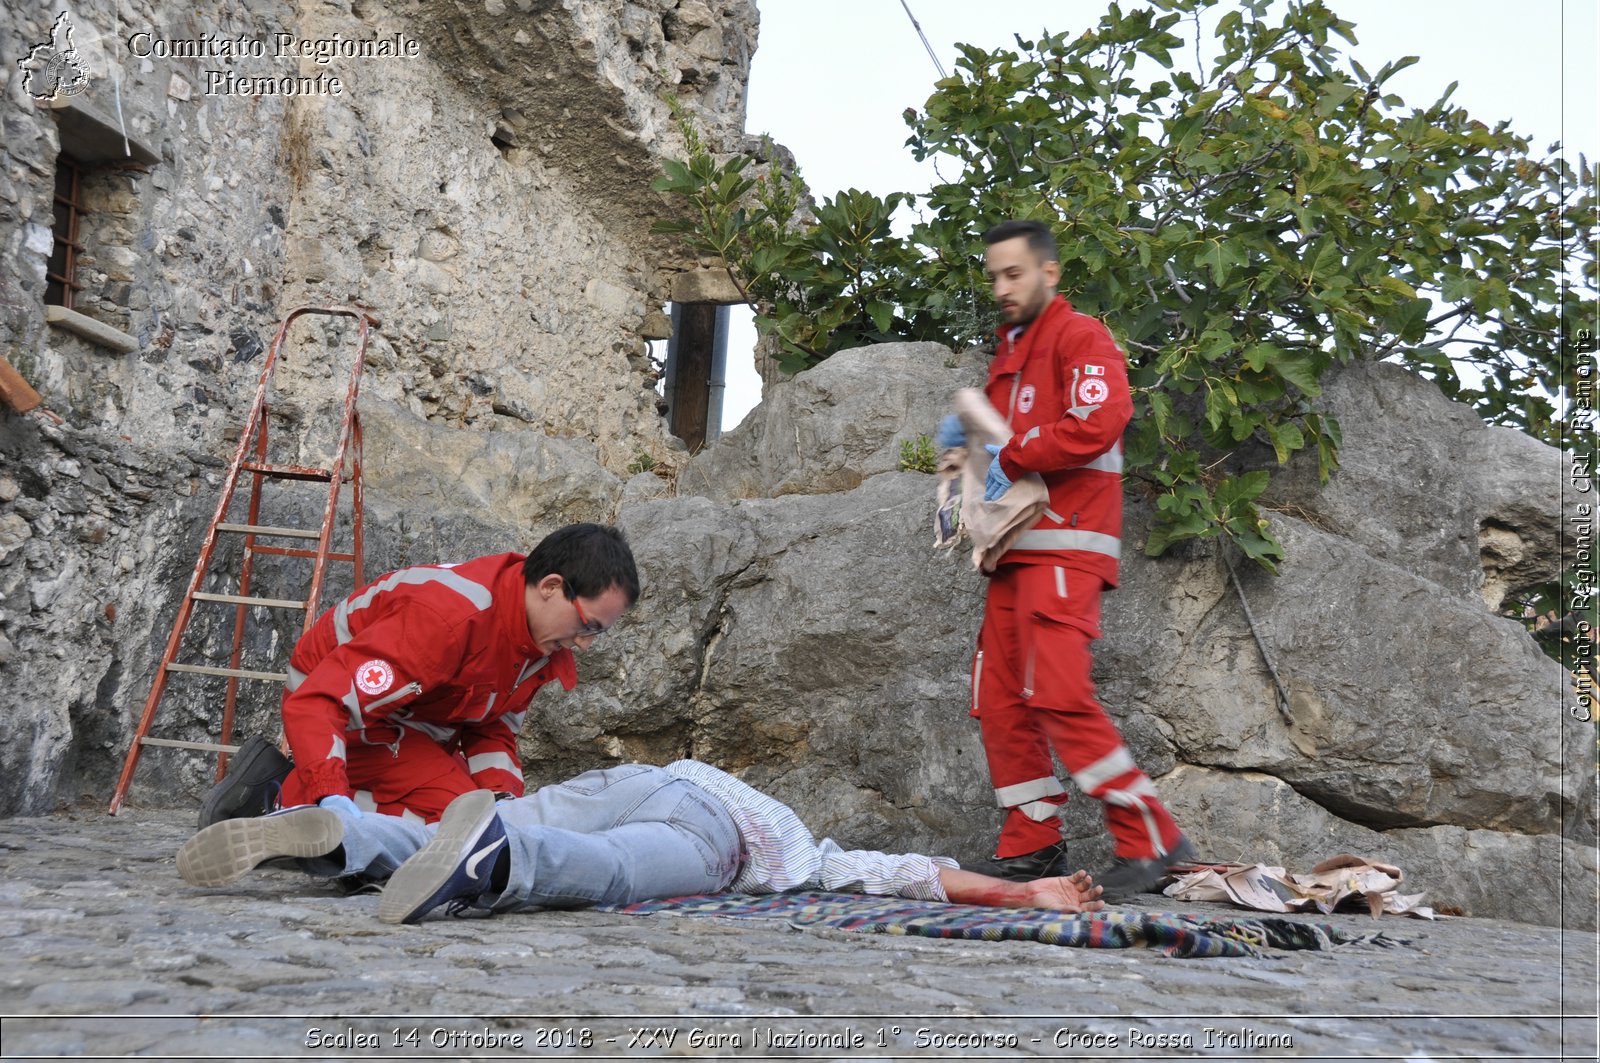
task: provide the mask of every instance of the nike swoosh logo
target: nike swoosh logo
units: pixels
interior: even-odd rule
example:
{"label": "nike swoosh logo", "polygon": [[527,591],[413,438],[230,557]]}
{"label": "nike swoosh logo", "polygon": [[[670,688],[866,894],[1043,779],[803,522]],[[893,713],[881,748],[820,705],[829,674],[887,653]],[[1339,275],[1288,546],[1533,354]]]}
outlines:
{"label": "nike swoosh logo", "polygon": [[468,861],[465,867],[465,871],[468,876],[474,879],[478,877],[478,866],[486,858],[492,855],[508,840],[503,836],[497,841],[474,854]]}

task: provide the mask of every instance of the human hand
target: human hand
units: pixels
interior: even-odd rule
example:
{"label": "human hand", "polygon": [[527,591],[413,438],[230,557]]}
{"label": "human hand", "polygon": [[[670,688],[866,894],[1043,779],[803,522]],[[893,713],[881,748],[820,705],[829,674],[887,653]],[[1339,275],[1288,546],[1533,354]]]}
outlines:
{"label": "human hand", "polygon": [[1026,884],[1031,906],[1066,912],[1090,912],[1103,909],[1106,903],[1099,899],[1103,888],[1093,884],[1092,877],[1083,869],[1068,876],[1037,879]]}
{"label": "human hand", "polygon": [[348,818],[361,818],[363,813],[350,797],[340,794],[324,796],[317,803],[319,807],[328,809]]}
{"label": "human hand", "polygon": [[987,472],[985,486],[985,501],[994,501],[1000,498],[1012,485],[1012,481],[1002,470],[998,456],[1001,449],[1000,445],[988,444],[984,447],[990,454],[994,456]]}
{"label": "human hand", "polygon": [[963,446],[966,442],[965,428],[956,414],[949,414],[942,419],[936,431],[934,438],[935,449],[942,451]]}

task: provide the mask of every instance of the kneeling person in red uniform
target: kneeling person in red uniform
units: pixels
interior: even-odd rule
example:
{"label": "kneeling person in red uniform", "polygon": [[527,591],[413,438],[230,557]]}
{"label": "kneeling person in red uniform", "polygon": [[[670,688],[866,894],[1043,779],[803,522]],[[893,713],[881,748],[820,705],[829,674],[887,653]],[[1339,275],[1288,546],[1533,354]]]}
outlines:
{"label": "kneeling person in red uniform", "polygon": [[[1125,356],[1101,322],[1076,311],[1056,290],[1060,275],[1056,242],[1045,224],[1012,220],[985,232],[987,270],[1003,320],[984,392],[1014,433],[1004,446],[992,446],[986,498],[999,498],[1017,477],[1038,472],[1048,491],[1050,504],[1038,521],[1015,540],[991,578],[974,662],[972,714],[978,718],[998,804],[1008,810],[995,853],[997,874],[1022,879],[1059,874],[1067,863],[1058,820],[1066,791],[1052,769],[1052,747],[1082,791],[1102,802],[1115,845],[1116,863],[1097,879],[1109,901],[1151,888],[1169,864],[1192,858],[1189,844],[1094,695],[1090,642],[1100,636],[1100,595],[1117,584],[1122,516],[1122,435],[1132,413]],[[963,446],[964,433],[953,415],[939,425],[939,447]]]}
{"label": "kneeling person in red uniform", "polygon": [[633,556],[620,529],[577,523],[552,532],[527,557],[510,552],[453,564],[419,566],[391,572],[359,589],[321,617],[293,650],[282,708],[284,729],[294,762],[286,777],[271,748],[243,750],[228,775],[207,797],[199,826],[234,816],[257,816],[273,807],[348,800],[360,809],[427,822],[436,822],[453,799],[478,788],[520,797],[525,789],[516,742],[524,713],[537,689],[554,679],[569,690],[577,683],[573,649],[586,649],[636,601],[640,588]]}

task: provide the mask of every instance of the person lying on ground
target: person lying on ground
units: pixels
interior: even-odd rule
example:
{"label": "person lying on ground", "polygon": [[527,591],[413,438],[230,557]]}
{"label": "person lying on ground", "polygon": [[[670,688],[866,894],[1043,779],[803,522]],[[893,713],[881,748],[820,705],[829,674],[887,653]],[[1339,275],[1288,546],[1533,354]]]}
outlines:
{"label": "person lying on ground", "polygon": [[414,924],[441,905],[451,914],[633,903],[666,897],[720,892],[771,893],[807,888],[996,906],[1086,912],[1104,908],[1098,888],[1085,871],[1021,883],[964,871],[950,858],[844,850],[830,839],[817,840],[789,807],[709,764],[686,759],[663,767],[630,764],[591,771],[520,798],[501,798],[484,789],[457,796],[436,825],[359,809],[347,799],[284,809],[269,816],[223,820],[190,837],[178,854],[178,871],[191,886],[221,886],[237,881],[264,862],[287,857],[311,875],[386,881],[379,907],[380,920]]}

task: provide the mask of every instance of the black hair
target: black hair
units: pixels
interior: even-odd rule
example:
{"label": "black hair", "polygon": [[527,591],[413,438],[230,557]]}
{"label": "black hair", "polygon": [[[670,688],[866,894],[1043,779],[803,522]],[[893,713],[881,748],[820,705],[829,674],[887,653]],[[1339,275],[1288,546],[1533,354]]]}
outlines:
{"label": "black hair", "polygon": [[525,582],[532,585],[552,573],[562,576],[565,596],[570,600],[576,597],[595,598],[614,586],[624,591],[630,606],[636,602],[640,592],[640,584],[633,555],[624,534],[619,528],[588,523],[579,523],[562,527],[541,540],[524,561]]}
{"label": "black hair", "polygon": [[983,242],[988,246],[1019,237],[1025,237],[1029,247],[1041,261],[1059,261],[1059,251],[1057,243],[1049,227],[1043,222],[1032,220],[1010,220],[994,225],[982,234]]}

